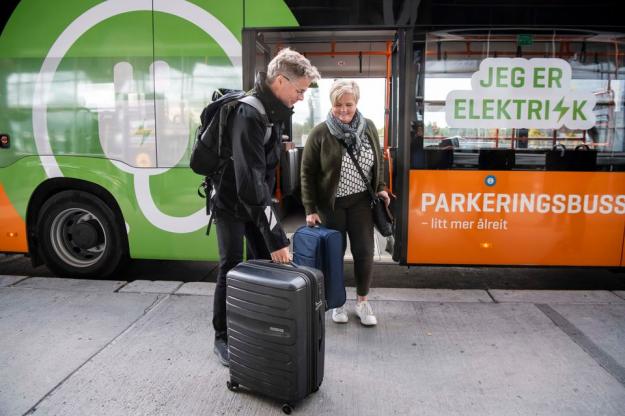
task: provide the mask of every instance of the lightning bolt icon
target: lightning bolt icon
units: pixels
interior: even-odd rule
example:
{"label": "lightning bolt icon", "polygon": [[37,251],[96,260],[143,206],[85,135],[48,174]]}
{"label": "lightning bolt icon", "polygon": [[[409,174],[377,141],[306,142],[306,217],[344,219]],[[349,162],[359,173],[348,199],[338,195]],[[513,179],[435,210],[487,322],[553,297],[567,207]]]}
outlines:
{"label": "lightning bolt icon", "polygon": [[565,106],[563,104],[564,97],[561,98],[561,99],[554,108],[554,111],[561,113],[557,121],[558,121],[559,123],[562,118],[570,108],[571,107]]}

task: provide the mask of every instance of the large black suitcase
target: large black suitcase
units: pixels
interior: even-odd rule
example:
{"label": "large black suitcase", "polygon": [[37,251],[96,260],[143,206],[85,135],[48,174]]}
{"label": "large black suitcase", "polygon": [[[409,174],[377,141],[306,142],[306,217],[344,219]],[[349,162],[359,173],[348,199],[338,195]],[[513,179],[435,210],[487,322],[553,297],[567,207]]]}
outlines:
{"label": "large black suitcase", "polygon": [[324,314],[325,310],[323,274],[318,270],[301,266],[277,264],[261,260],[251,260],[240,264],[227,273],[227,300],[226,305],[227,317],[230,379],[227,384],[229,390],[236,390],[241,386],[283,402],[283,411],[289,415],[295,402],[318,390],[323,378],[325,342],[324,337],[325,327]]}

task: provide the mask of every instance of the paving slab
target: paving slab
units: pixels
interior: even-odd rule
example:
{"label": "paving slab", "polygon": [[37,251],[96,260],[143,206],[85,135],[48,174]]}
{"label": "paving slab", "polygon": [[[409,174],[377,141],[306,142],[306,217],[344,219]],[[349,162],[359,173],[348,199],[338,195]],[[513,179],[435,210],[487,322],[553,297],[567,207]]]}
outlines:
{"label": "paving slab", "polygon": [[560,304],[595,304],[618,303],[623,303],[624,299],[620,298],[610,291],[600,290],[506,290],[490,289],[489,292],[496,302],[504,303],[508,302],[519,303]]}
{"label": "paving slab", "polygon": [[[460,290],[446,289],[418,289],[396,288],[372,288],[368,296],[368,300],[400,301],[437,302],[472,302],[493,303],[492,299],[485,290],[464,289]],[[352,300],[356,300],[356,290],[354,286],[346,288],[347,299]]]}
{"label": "paving slab", "polygon": [[18,283],[15,287],[35,289],[44,289],[68,291],[89,292],[114,292],[127,283],[124,281],[95,280],[81,279],[54,278],[46,277],[33,277]]}
{"label": "paving slab", "polygon": [[[625,387],[614,379],[533,304],[395,302],[373,301],[380,324],[374,328],[365,328],[355,321],[353,311],[354,302],[349,301],[350,323],[334,324],[327,313],[325,378],[320,390],[297,405],[295,412],[299,415],[460,415],[466,416],[535,415],[621,415],[625,404]],[[211,351],[211,303],[201,296],[172,296],[163,301],[149,314],[81,368],[40,403],[35,414],[72,416],[125,414],[164,415],[282,415],[279,403],[245,392],[231,393],[224,387],[229,371],[217,362]]]}
{"label": "paving slab", "polygon": [[[226,414],[243,406],[238,397],[228,390],[225,385],[229,370],[218,362],[212,353],[212,302],[203,296],[170,296],[128,332],[86,364],[51,395],[39,405],[35,414],[56,415],[183,415]],[[257,405],[254,398],[250,398],[253,407]]]}
{"label": "paving slab", "polygon": [[[552,305],[551,307],[573,326],[572,337],[591,354],[595,354],[602,365],[625,384],[625,304],[598,304],[596,305]],[[581,331],[581,339],[577,332]]]}
{"label": "paving slab", "polygon": [[26,276],[18,276],[4,275],[0,275],[0,287],[4,287],[13,285],[23,280],[29,278]]}
{"label": "paving slab", "polygon": [[625,299],[625,291],[613,291],[613,293],[621,298]]}
{"label": "paving slab", "polygon": [[44,290],[35,290],[11,287],[0,289],[0,388],[0,416],[22,415],[92,356],[103,348],[141,316],[158,299],[158,295],[150,295]]}
{"label": "paving slab", "polygon": [[118,290],[119,292],[140,293],[149,293],[172,294],[184,284],[180,281],[158,281],[140,280],[136,280],[129,283]]}
{"label": "paving slab", "polygon": [[215,283],[207,282],[189,282],[184,284],[174,293],[177,295],[190,295],[213,296],[216,285]]}

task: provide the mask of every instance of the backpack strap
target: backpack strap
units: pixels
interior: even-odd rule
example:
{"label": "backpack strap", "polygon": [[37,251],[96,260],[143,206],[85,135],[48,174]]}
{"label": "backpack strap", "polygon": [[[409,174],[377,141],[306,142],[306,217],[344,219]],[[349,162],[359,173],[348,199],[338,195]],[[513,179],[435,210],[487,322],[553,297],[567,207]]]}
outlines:
{"label": "backpack strap", "polygon": [[270,123],[267,116],[264,106],[260,100],[256,96],[252,95],[248,95],[238,100],[240,102],[246,103],[256,109],[261,115],[265,121],[267,126],[266,125],[266,130],[263,142],[265,146],[268,142],[272,132],[273,123]]}

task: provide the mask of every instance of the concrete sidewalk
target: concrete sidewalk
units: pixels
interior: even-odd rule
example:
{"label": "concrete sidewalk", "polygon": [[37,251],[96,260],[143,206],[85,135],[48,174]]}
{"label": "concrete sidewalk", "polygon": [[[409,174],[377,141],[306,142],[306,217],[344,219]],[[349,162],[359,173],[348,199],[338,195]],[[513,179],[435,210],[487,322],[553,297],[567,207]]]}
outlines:
{"label": "concrete sidewalk", "polygon": [[[624,415],[625,403],[625,291],[540,291],[413,289],[372,289],[371,300],[380,324],[374,328],[361,327],[353,312],[354,290],[348,289],[350,322],[339,326],[327,315],[325,379],[319,391],[295,406],[294,415],[584,415]],[[0,276],[0,416],[25,415],[281,415],[280,403],[243,391],[234,393],[227,390],[228,369],[220,365],[212,354],[212,283],[95,281]]]}

